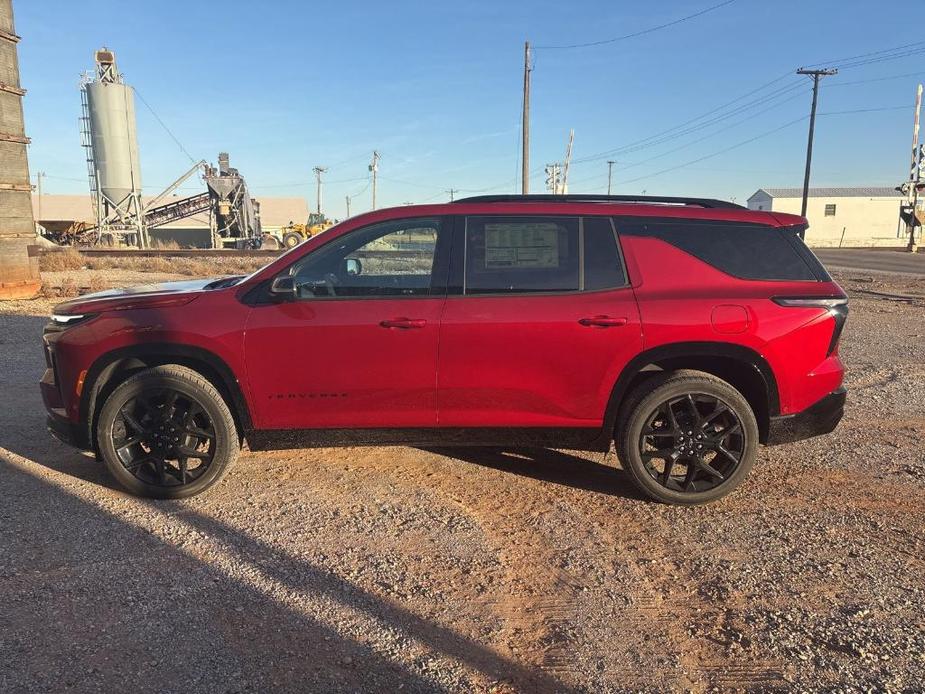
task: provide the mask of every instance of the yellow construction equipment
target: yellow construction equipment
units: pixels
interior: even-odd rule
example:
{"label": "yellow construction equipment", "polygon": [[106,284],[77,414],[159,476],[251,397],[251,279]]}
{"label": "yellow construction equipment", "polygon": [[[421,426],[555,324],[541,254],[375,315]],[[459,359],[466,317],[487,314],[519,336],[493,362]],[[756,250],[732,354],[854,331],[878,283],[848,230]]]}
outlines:
{"label": "yellow construction equipment", "polygon": [[283,245],[287,249],[293,247],[333,226],[334,222],[326,218],[323,214],[315,213],[310,213],[306,223],[297,223],[291,222],[285,227],[281,228],[281,237]]}

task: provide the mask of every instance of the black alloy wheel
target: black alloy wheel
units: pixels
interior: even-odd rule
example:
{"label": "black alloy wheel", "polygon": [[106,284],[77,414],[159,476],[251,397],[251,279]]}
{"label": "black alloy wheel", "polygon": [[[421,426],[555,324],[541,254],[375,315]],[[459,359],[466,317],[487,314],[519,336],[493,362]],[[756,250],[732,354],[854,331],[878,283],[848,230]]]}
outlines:
{"label": "black alloy wheel", "polygon": [[639,382],[628,396],[619,416],[615,434],[617,452],[624,470],[636,486],[648,496],[664,503],[694,505],[710,502],[728,494],[738,486],[752,468],[757,456],[759,432],[755,414],[748,400],[729,383],[711,374],[693,370],[679,370],[671,372],[658,372]]}
{"label": "black alloy wheel", "polygon": [[639,439],[640,456],[649,475],[665,488],[679,492],[701,492],[711,490],[726,481],[740,465],[745,451],[745,436],[742,422],[732,408],[718,397],[702,393],[688,393],[660,403],[648,418]]}
{"label": "black alloy wheel", "polygon": [[144,484],[165,487],[190,484],[200,478],[207,471],[215,456],[215,427],[210,417],[201,404],[191,397],[172,389],[145,391],[125,402],[120,409],[111,434],[113,447],[119,460],[126,470]]}
{"label": "black alloy wheel", "polygon": [[154,498],[185,498],[202,492],[218,482],[236,459],[240,447],[238,430],[233,416],[224,398],[214,385],[201,374],[187,367],[170,364],[144,369],[129,376],[108,395],[95,422],[96,441],[102,458],[110,472],[122,486],[134,494]]}

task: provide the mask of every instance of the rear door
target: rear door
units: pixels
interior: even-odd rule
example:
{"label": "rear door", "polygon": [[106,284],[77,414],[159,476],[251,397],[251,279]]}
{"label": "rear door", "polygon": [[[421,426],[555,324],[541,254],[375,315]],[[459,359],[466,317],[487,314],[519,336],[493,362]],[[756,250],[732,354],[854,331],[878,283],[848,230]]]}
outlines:
{"label": "rear door", "polygon": [[440,427],[599,427],[610,392],[623,366],[642,349],[642,334],[634,293],[628,283],[613,224],[608,217],[470,216],[456,224],[451,263],[450,287],[441,326],[438,366],[438,420]]}

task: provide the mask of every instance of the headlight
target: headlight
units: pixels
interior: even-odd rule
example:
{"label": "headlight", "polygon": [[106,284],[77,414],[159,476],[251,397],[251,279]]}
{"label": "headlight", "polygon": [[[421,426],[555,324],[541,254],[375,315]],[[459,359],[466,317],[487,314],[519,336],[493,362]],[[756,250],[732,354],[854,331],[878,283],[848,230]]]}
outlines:
{"label": "headlight", "polygon": [[51,314],[51,320],[54,325],[62,327],[69,327],[92,318],[96,314]]}

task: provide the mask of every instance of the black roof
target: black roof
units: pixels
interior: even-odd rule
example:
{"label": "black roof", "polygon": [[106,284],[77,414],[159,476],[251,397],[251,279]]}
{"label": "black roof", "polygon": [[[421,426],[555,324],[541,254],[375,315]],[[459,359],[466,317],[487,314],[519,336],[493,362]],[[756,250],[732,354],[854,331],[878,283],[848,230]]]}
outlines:
{"label": "black roof", "polygon": [[600,195],[596,194],[567,194],[563,195],[543,194],[531,195],[484,195],[457,199],[453,203],[525,203],[584,202],[658,204],[693,206],[711,209],[747,209],[742,206],[729,202],[717,199],[665,196]]}

